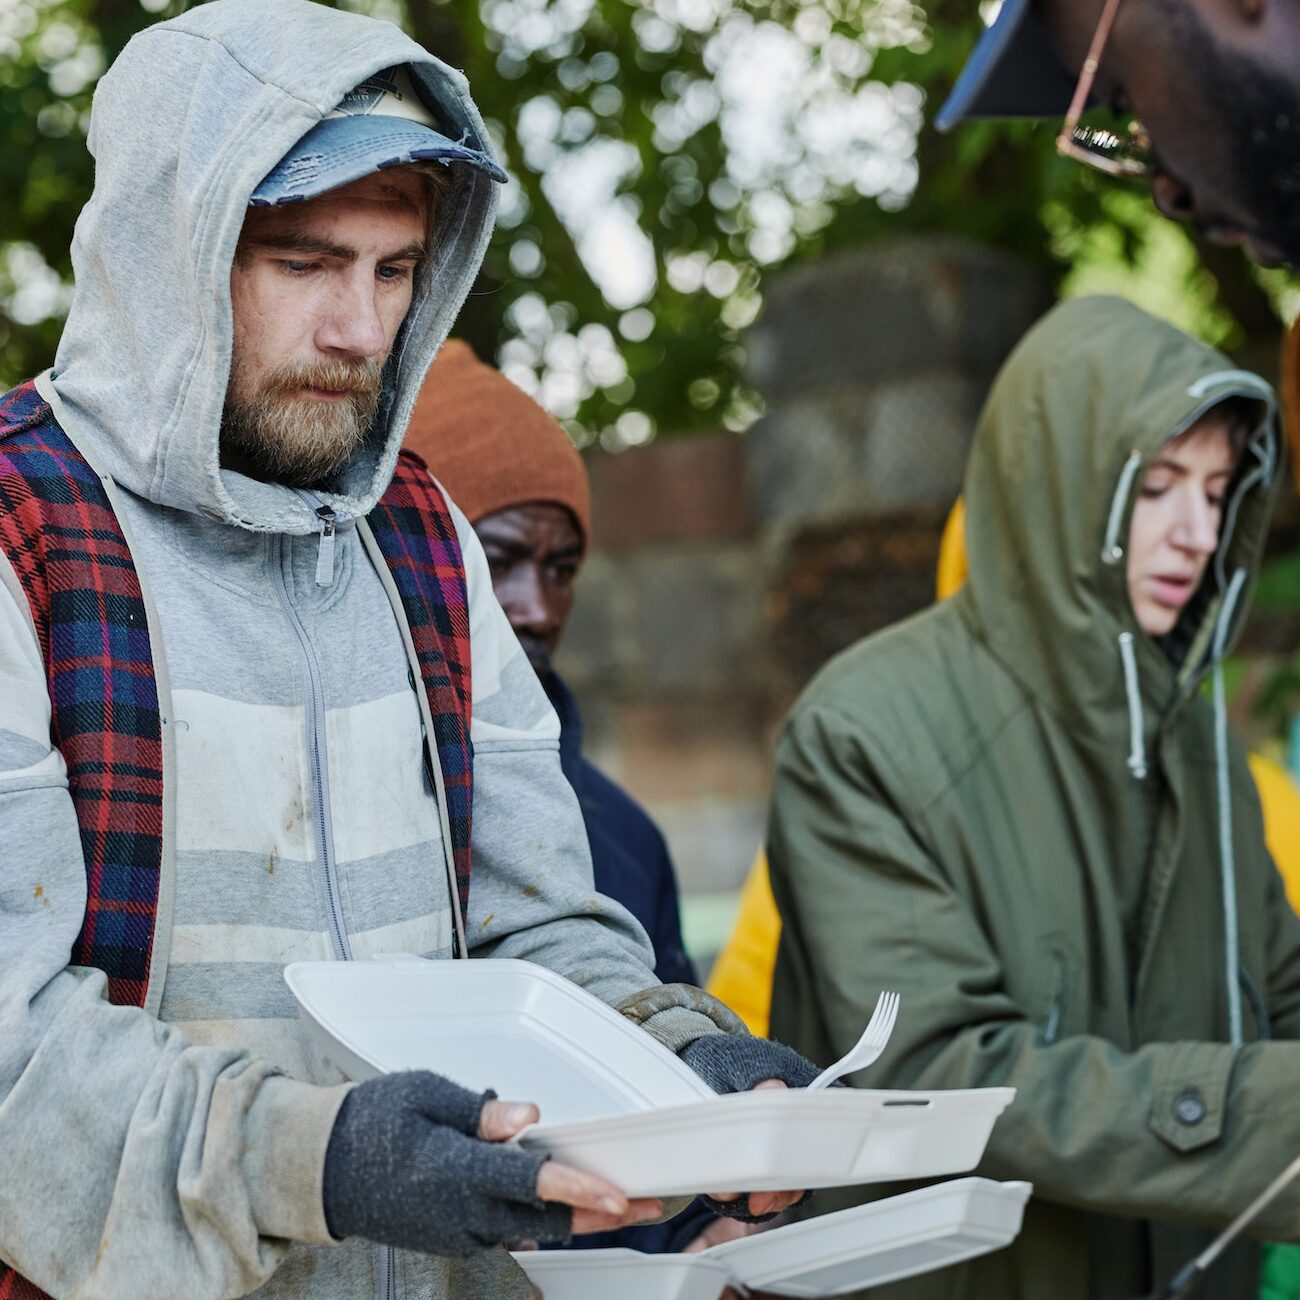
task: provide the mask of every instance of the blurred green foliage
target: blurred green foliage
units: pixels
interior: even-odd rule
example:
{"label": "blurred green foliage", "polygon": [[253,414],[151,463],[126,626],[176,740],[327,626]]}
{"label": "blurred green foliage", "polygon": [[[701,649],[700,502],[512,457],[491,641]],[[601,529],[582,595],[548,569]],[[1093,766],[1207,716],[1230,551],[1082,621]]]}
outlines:
{"label": "blurred green foliage", "polygon": [[[394,19],[445,60],[464,69],[515,180],[482,275],[457,329],[481,351],[527,373],[580,442],[600,434],[616,443],[707,428],[744,428],[761,408],[742,383],[743,330],[759,309],[765,274],[834,249],[921,230],[962,235],[1015,251],[1041,266],[1066,292],[1115,287],[1257,363],[1270,363],[1289,286],[1252,270],[1238,254],[1195,249],[1184,234],[1154,217],[1147,199],[1055,156],[1050,127],[974,124],[947,138],[906,128],[945,95],[980,29],[974,0],[758,0],[336,0],[344,6]],[[186,7],[179,0],[0,0],[0,382],[14,382],[50,363],[66,301],[72,228],[94,175],[84,140],[94,79],[137,29]],[[583,213],[566,212],[563,163],[613,147],[617,178],[601,200],[635,228],[654,282],[642,304],[610,301],[581,242]],[[773,145],[778,164],[756,174],[736,153],[744,127],[717,88],[721,71],[774,33],[796,54],[794,81],[775,75],[766,93],[792,105],[793,134]],[[892,160],[864,155],[854,176],[834,154],[800,157],[799,121],[852,112],[891,141]],[[914,162],[915,188],[868,180],[876,161],[897,171],[899,153]],[[567,368],[569,382],[549,385],[548,375]]]}

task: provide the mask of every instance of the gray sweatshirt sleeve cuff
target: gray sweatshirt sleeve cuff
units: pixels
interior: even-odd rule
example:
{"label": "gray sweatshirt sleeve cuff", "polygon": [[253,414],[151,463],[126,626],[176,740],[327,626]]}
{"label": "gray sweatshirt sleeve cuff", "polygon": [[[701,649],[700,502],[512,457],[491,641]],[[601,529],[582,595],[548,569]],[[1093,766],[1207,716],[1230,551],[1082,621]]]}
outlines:
{"label": "gray sweatshirt sleeve cuff", "polygon": [[323,1201],[323,1176],[326,1150],[340,1106],[353,1084],[322,1088],[277,1075],[264,1080],[247,1114],[242,1165],[252,1213],[260,1235],[320,1245],[336,1244],[326,1225]]}

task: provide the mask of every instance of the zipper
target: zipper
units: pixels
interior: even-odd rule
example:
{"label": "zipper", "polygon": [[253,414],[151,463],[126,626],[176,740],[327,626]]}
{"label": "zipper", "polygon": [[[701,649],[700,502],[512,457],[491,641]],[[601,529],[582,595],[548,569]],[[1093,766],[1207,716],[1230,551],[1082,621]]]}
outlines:
{"label": "zipper", "polygon": [[323,685],[318,661],[304,627],[293,606],[285,573],[285,565],[289,557],[289,539],[282,534],[276,538],[277,550],[276,562],[273,566],[276,591],[287,620],[296,635],[307,682],[307,705],[306,718],[313,812],[313,831],[318,859],[322,867],[330,916],[332,945],[336,960],[351,960],[351,953],[342,919],[343,911],[335,866],[328,789],[327,736]]}
{"label": "zipper", "polygon": [[332,507],[319,501],[315,496],[302,489],[295,489],[295,493],[312,511],[320,523],[320,531],[315,578],[316,586],[327,587],[333,585],[336,535],[337,525],[341,520]]}
{"label": "zipper", "polygon": [[319,545],[315,580],[317,586],[328,587],[332,585],[334,576],[334,560],[336,525],[337,521],[334,510],[329,505],[321,505],[315,509],[315,513],[322,523],[322,530]]}
{"label": "zipper", "polygon": [[[335,863],[328,798],[328,768],[324,697],[318,662],[303,625],[292,605],[284,571],[287,543],[283,534],[280,538],[280,562],[276,567],[277,590],[287,617],[298,638],[308,682],[308,739],[313,787],[314,827],[318,855],[322,864],[330,915],[332,941],[336,960],[352,960],[342,916],[342,906]],[[336,534],[340,518],[333,509],[305,491],[296,492],[321,523],[314,580],[317,587],[329,588],[334,582]],[[377,1250],[377,1300],[397,1300],[398,1288],[396,1250],[390,1246],[378,1245]],[[426,770],[432,779],[427,739],[424,747]],[[408,665],[408,677],[414,689],[414,677]]]}

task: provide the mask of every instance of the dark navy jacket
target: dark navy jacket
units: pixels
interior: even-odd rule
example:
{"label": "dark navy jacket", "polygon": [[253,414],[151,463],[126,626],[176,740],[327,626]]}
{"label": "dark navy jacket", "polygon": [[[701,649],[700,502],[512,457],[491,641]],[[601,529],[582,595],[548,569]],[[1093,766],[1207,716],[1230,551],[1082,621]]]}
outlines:
{"label": "dark navy jacket", "polygon": [[627,793],[586,760],[582,753],[583,727],[575,698],[561,679],[552,672],[544,683],[561,725],[560,754],[562,770],[578,797],[590,844],[596,889],[626,907],[646,929],[656,954],[655,973],[663,983],[696,983],[696,973],[684,949],[680,926],[678,890],[665,839],[648,815]]}
{"label": "dark navy jacket", "polygon": [[[676,881],[664,837],[645,811],[623,790],[582,757],[582,721],[573,694],[554,672],[542,679],[561,725],[560,753],[562,769],[578,797],[591,848],[596,889],[626,907],[646,929],[656,952],[655,973],[663,983],[695,983],[696,974],[682,942]],[[698,1200],[669,1222],[581,1236],[573,1240],[574,1248],[597,1248],[619,1246],[651,1253],[679,1252],[715,1218]]]}

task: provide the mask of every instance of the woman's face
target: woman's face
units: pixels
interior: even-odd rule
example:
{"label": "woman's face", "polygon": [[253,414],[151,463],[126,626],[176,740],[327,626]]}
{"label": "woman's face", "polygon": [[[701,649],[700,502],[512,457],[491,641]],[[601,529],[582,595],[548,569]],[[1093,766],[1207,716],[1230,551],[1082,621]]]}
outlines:
{"label": "woman's face", "polygon": [[1144,473],[1133,514],[1129,538],[1127,577],[1130,601],[1139,626],[1152,637],[1170,632],[1197,589],[1218,543],[1224,498],[1237,463],[1224,415],[1210,412],[1182,435],[1166,443]]}

